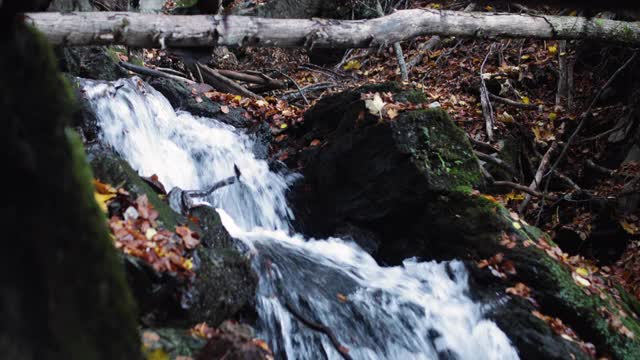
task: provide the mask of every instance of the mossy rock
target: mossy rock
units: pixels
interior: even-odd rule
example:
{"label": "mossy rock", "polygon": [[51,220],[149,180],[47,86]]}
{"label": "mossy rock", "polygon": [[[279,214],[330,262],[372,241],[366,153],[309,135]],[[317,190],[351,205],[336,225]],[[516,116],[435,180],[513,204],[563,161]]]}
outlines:
{"label": "mossy rock", "polygon": [[116,51],[124,52],[124,48],[114,47],[91,46],[87,47],[61,48],[57,49],[58,57],[61,70],[73,76],[96,80],[114,81],[120,78],[128,76],[128,72],[118,65],[119,59]]}
{"label": "mossy rock", "polygon": [[8,30],[4,24],[0,39],[3,55],[0,59],[0,103],[3,109],[5,153],[8,157],[8,182],[1,215],[10,226],[5,234],[0,287],[0,337],[3,357],[16,359],[141,359],[135,305],[125,280],[124,272],[108,233],[105,216],[95,202],[91,171],[87,164],[82,144],[76,134],[67,128],[76,109],[71,90],[58,71],[53,54],[45,39],[34,31],[22,26]]}
{"label": "mossy rock", "polygon": [[304,131],[309,132],[308,137],[323,137],[336,129],[340,132],[350,132],[355,126],[360,113],[364,112],[368,123],[374,123],[379,119],[371,114],[366,110],[364,101],[361,100],[362,94],[371,93],[378,93],[389,92],[393,94],[395,101],[421,104],[427,101],[426,97],[422,92],[415,90],[405,90],[398,82],[385,82],[387,83],[365,85],[361,87],[324,97],[310,109],[305,112],[304,121],[302,125]]}
{"label": "mossy rock", "polygon": [[[503,253],[505,260],[514,261],[517,273],[501,283],[503,289],[521,281],[532,289],[532,296],[539,304],[540,308],[534,308],[528,303],[519,303],[517,299],[505,305],[495,308],[492,316],[504,330],[513,334],[512,339],[526,343],[532,338],[521,336],[524,331],[505,320],[511,318],[516,311],[537,310],[547,315],[559,318],[574,330],[582,339],[595,345],[599,356],[606,356],[616,359],[629,359],[640,358],[640,323],[637,319],[638,314],[634,309],[634,303],[623,289],[616,289],[617,294],[616,299],[609,294],[587,293],[573,280],[569,267],[552,258],[536,246],[527,246],[523,245],[526,240],[537,242],[540,238],[554,245],[543,232],[518,220],[514,220],[506,209],[495,203],[495,209],[490,216],[494,219],[482,233],[485,238],[486,246],[475,246],[475,258],[488,258],[499,252]],[[628,338],[620,332],[611,329],[607,320],[601,313],[602,308],[617,314],[620,308],[629,316],[620,316],[623,325],[635,334],[634,339]],[[566,359],[566,346],[560,347],[555,345],[548,348],[556,355],[551,356],[547,350],[545,358]],[[512,235],[518,245],[512,249],[498,245],[503,233]],[[469,223],[487,222],[486,212],[481,219],[467,218]],[[530,344],[520,344],[528,350],[528,354],[537,354]],[[577,358],[587,358],[583,352],[570,351]],[[465,228],[465,224],[460,223],[461,228]]]}
{"label": "mossy rock", "polygon": [[[464,132],[452,123],[444,111],[437,109],[406,112],[392,121],[355,121],[360,112],[357,93],[347,92],[322,101],[306,114],[312,125],[333,123],[326,134],[326,143],[307,157],[304,181],[294,199],[307,205],[306,212],[299,212],[305,232],[318,236],[329,236],[348,226],[374,233],[381,243],[372,255],[385,264],[399,264],[408,257],[441,260],[461,259],[468,261],[474,295],[482,301],[494,304],[489,314],[510,338],[524,359],[583,359],[589,356],[576,345],[554,333],[548,325],[531,314],[535,310],[560,319],[575,330],[583,340],[595,344],[599,354],[618,359],[640,359],[639,325],[633,314],[635,304],[624,300],[603,300],[597,295],[587,295],[573,280],[568,268],[535,246],[523,246],[526,240],[537,241],[545,235],[538,229],[513,218],[503,206],[473,191],[484,186],[476,159]],[[490,258],[500,252],[514,264],[517,273],[504,280],[494,276],[486,269],[477,269],[476,261]],[[624,325],[636,335],[632,340],[611,329],[598,310],[602,308],[620,307],[629,315],[622,319]],[[521,281],[531,288],[539,309],[517,297],[504,303],[505,289]],[[511,249],[502,245],[503,233],[514,237],[518,245]],[[622,290],[620,299],[629,298]],[[372,91],[370,87],[359,91]]]}
{"label": "mossy rock", "polygon": [[253,301],[257,279],[251,268],[249,260],[240,253],[236,240],[232,239],[222,224],[218,214],[214,209],[203,207],[193,209],[191,216],[198,218],[198,225],[186,217],[173,211],[166,201],[162,200],[151,186],[145,182],[127,162],[111,151],[96,146],[90,152],[90,161],[97,178],[104,182],[124,188],[135,196],[146,194],[150,203],[159,213],[158,222],[167,229],[173,231],[178,225],[186,225],[199,234],[203,245],[198,247],[193,254],[196,276],[192,281],[188,282],[171,274],[159,274],[144,263],[136,259],[126,257],[129,279],[141,304],[143,314],[146,322],[155,326],[160,325],[186,326],[205,321],[212,326],[216,326],[225,320],[233,317]]}

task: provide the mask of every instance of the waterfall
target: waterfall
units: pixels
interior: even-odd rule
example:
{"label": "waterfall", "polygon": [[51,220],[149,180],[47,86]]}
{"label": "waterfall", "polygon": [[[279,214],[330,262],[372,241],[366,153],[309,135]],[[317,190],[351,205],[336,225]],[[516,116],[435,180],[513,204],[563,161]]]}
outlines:
{"label": "waterfall", "polygon": [[255,270],[260,277],[256,302],[259,319],[256,325],[260,336],[268,341],[277,357],[293,359],[341,359],[340,355],[326,334],[311,329],[292,313],[291,309],[305,318],[328,327],[352,359],[518,359],[517,353],[504,333],[491,321],[484,318],[484,306],[470,300],[467,272],[462,262],[420,262],[414,259],[407,259],[402,266],[382,267],[355,243],[336,238],[308,239],[292,230],[290,222],[294,215],[287,204],[285,194],[295,176],[273,173],[266,162],[255,157],[251,150],[254,140],[247,134],[213,119],[197,117],[185,112],[176,112],[162,95],[136,77],[111,83],[83,81],[84,90],[99,120],[102,141],[112,146],[145,177],[156,173],[166,188],[202,189],[233,174],[234,163],[242,170],[241,183],[217,191],[205,201],[218,209],[224,225],[231,235],[248,245]]}

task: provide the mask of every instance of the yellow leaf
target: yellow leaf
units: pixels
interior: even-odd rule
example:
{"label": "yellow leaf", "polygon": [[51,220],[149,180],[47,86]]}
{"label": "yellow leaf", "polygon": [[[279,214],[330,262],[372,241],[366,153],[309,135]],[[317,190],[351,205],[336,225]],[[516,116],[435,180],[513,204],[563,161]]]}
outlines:
{"label": "yellow leaf", "polygon": [[620,220],[619,222],[620,224],[626,232],[632,235],[634,235],[638,233],[639,229],[635,224],[627,222],[626,220]]}
{"label": "yellow leaf", "polygon": [[589,276],[589,272],[586,268],[582,267],[579,267],[575,269],[575,272],[579,275],[585,277]]}
{"label": "yellow leaf", "polygon": [[94,192],[95,199],[99,206],[102,210],[104,213],[108,213],[107,202],[109,200],[115,197],[117,195],[113,194],[101,194],[97,192]]}
{"label": "yellow leaf", "polygon": [[557,118],[557,114],[553,112],[551,113],[550,113],[548,117],[550,119],[548,120],[555,121]]}
{"label": "yellow leaf", "polygon": [[526,104],[530,104],[530,99],[527,97],[522,97],[521,99],[522,103]]}
{"label": "yellow leaf", "polygon": [[192,270],[193,268],[193,263],[191,259],[185,259],[183,263],[184,268],[189,269],[187,270]]}
{"label": "yellow leaf", "polygon": [[524,60],[528,60],[530,57],[530,55],[524,55],[520,57],[522,58],[520,59]]}
{"label": "yellow leaf", "polygon": [[523,194],[514,192],[511,192],[505,196],[505,199],[508,200],[515,200],[517,201],[524,200],[525,196]]}
{"label": "yellow leaf", "polygon": [[550,55],[554,55],[557,54],[558,51],[557,46],[549,46],[548,49],[548,51]]}
{"label": "yellow leaf", "polygon": [[289,126],[285,123],[284,123],[280,125],[281,130],[282,129],[285,129]]}
{"label": "yellow leaf", "polygon": [[493,11],[494,9],[494,7],[489,5],[487,6],[485,6],[485,10],[489,11]]}
{"label": "yellow leaf", "polygon": [[344,65],[343,69],[347,71],[352,70],[360,70],[361,66],[361,63],[357,60],[352,60],[348,62]]}
{"label": "yellow leaf", "polygon": [[170,359],[168,354],[162,349],[155,349],[157,350],[149,351],[147,354],[146,360],[168,360]]}
{"label": "yellow leaf", "polygon": [[513,227],[518,230],[520,230],[522,227],[520,223],[518,222],[512,222]]}

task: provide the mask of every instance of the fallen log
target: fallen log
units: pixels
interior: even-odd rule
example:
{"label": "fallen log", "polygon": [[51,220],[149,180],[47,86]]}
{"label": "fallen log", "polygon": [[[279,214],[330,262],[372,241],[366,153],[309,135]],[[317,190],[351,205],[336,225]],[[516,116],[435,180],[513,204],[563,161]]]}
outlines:
{"label": "fallen log", "polygon": [[423,9],[399,10],[384,17],[365,20],[295,19],[271,19],[230,15],[226,16],[216,15],[178,16],[117,12],[27,13],[26,21],[42,31],[53,45],[74,46],[103,45],[117,44],[142,48],[219,46],[240,47],[244,46],[293,48],[298,47],[341,48],[376,47],[414,38],[418,36],[434,35],[485,38],[507,37],[512,38],[569,39],[599,40],[613,43],[640,44],[640,22],[627,22],[603,19],[563,16],[470,12]]}

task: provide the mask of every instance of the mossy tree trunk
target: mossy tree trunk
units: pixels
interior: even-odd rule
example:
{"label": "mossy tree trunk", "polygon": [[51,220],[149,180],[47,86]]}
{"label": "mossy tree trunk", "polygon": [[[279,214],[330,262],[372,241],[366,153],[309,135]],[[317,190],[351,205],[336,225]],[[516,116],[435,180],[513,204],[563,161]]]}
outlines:
{"label": "mossy tree trunk", "polygon": [[104,215],[95,203],[91,182],[92,175],[86,162],[84,151],[77,135],[68,128],[75,109],[71,90],[58,71],[50,48],[42,36],[25,26],[4,24],[0,36],[0,108],[4,118],[2,129],[3,154],[8,157],[3,166],[5,181],[0,216],[4,221],[0,255],[0,352],[5,359],[140,359],[140,349],[135,306],[126,283],[123,270],[108,234]]}

